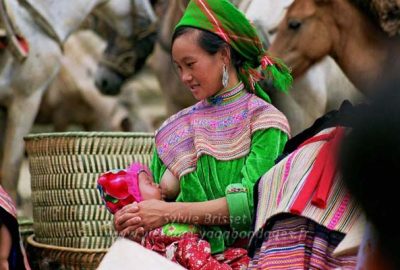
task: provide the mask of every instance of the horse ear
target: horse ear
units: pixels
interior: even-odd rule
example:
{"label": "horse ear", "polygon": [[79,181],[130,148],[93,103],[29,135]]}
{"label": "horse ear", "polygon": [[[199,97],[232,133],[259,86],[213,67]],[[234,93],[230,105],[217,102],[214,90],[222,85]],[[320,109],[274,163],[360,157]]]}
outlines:
{"label": "horse ear", "polygon": [[282,2],[282,6],[286,8],[290,6],[294,1],[295,0],[283,0]]}

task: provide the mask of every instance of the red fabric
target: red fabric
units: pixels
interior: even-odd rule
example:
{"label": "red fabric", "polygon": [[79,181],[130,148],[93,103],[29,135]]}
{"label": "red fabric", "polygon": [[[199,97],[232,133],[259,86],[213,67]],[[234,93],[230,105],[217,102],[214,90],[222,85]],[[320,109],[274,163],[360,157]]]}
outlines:
{"label": "red fabric", "polygon": [[336,165],[338,147],[341,140],[344,134],[344,129],[340,127],[335,129],[334,138],[330,142],[326,143],[329,144],[329,152],[324,153],[325,155],[325,162],[324,167],[319,169],[323,171],[318,189],[314,195],[312,201],[313,204],[321,208],[325,208],[326,204],[332,184],[334,178],[336,174],[337,164]]}
{"label": "red fabric", "polygon": [[211,254],[211,248],[209,243],[204,240],[200,240],[191,238],[187,238],[179,241],[175,255],[175,259],[184,267],[191,270],[236,270],[245,269],[249,263],[250,259],[247,255],[247,250],[240,248],[229,248],[224,252],[213,257]]}
{"label": "red fabric", "polygon": [[19,44],[23,50],[24,52],[24,53],[28,54],[30,49],[29,46],[29,45],[28,41],[24,38],[20,36],[17,36],[17,41],[18,39]]}
{"label": "red fabric", "polygon": [[186,238],[197,239],[199,238],[197,234],[187,233],[181,236],[171,237],[173,236],[166,236],[162,231],[162,227],[156,229],[149,232],[147,236],[146,236],[143,244],[146,248],[157,252],[164,256],[165,256],[166,251],[167,247],[174,243]]}
{"label": "red fabric", "polygon": [[336,173],[336,159],[337,149],[344,132],[344,128],[340,127],[337,127],[330,133],[317,136],[311,138],[299,146],[299,148],[311,143],[324,140],[328,141],[321,147],[312,169],[301,191],[290,209],[291,213],[299,215],[302,213],[311,197],[313,194],[312,203],[319,208],[325,208],[334,177]]}
{"label": "red fabric", "polygon": [[138,186],[138,182],[137,178],[132,175],[126,170],[121,169],[121,170],[108,171],[100,175],[97,181],[97,187],[99,190],[101,198],[103,202],[109,211],[113,214],[125,206],[130,204],[138,200],[135,193],[130,192],[129,185],[134,185]]}
{"label": "red fabric", "polygon": [[191,270],[201,270],[216,269],[221,270],[225,269],[228,270],[232,269],[228,265],[219,263],[216,259],[211,256],[211,248],[209,243],[205,241],[192,238],[186,238],[179,241],[178,240],[177,249],[175,253],[175,258],[178,263],[184,267]]}
{"label": "red fabric", "polygon": [[97,180],[97,185],[103,202],[106,206],[109,211],[113,214],[125,206],[130,204],[134,202],[139,202],[143,200],[139,187],[139,174],[143,171],[150,175],[151,173],[146,166],[138,162],[134,162],[126,169],[112,170],[101,174]]}
{"label": "red fabric", "polygon": [[[20,36],[16,36],[17,39],[20,47],[26,55],[27,54],[28,54],[30,49],[28,41],[24,38]],[[5,37],[4,39],[0,40],[0,49],[4,49],[7,48],[7,42]]]}
{"label": "red fabric", "polygon": [[300,146],[297,147],[298,150],[306,145],[316,142],[323,141],[327,141],[331,140],[334,136],[333,132],[335,131],[335,130],[330,133],[320,135],[312,137],[303,142]]}
{"label": "red fabric", "polygon": [[210,244],[206,241],[199,238],[198,234],[187,233],[179,237],[175,237],[167,236],[162,233],[162,228],[158,228],[150,232],[145,238],[143,245],[147,248],[152,250],[166,257],[167,249],[172,249],[174,253],[171,259],[189,270],[236,270],[243,269],[243,266],[247,266],[250,260],[245,249],[239,248],[229,248],[223,253],[212,256]]}
{"label": "red fabric", "polygon": [[1,39],[0,42],[0,49],[5,49],[7,45],[7,43],[2,41]]}
{"label": "red fabric", "polygon": [[250,261],[250,257],[248,256],[247,255],[247,250],[242,248],[228,248],[226,251],[221,254],[219,254],[215,255],[215,258],[220,262],[226,263],[227,264],[234,270],[247,269],[247,267]]}

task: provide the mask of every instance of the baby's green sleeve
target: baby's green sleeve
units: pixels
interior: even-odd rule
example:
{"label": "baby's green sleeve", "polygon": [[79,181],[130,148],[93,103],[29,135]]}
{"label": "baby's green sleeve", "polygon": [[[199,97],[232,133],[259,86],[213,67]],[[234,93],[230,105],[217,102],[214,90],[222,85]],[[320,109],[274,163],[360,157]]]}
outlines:
{"label": "baby's green sleeve", "polygon": [[200,230],[198,226],[192,224],[178,223],[168,223],[162,227],[163,234],[167,236],[176,237],[182,236],[183,234],[188,233],[196,234],[200,233]]}

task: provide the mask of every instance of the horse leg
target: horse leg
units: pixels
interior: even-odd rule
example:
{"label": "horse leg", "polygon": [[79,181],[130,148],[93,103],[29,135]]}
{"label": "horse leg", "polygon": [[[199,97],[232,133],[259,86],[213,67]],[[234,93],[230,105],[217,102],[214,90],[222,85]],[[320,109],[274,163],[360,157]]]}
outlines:
{"label": "horse leg", "polygon": [[44,90],[39,90],[34,92],[29,96],[16,95],[13,99],[9,107],[6,128],[3,162],[1,167],[2,177],[2,184],[3,186],[15,201],[17,197],[17,188],[20,168],[24,154],[24,144],[23,137],[28,134],[33,124],[41,99]]}

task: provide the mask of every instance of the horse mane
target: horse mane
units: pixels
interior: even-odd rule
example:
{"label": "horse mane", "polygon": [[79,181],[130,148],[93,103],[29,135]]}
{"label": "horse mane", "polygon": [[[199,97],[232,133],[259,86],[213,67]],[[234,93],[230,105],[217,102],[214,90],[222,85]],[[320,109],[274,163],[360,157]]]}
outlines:
{"label": "horse mane", "polygon": [[398,1],[394,0],[349,0],[355,6],[364,14],[385,32],[390,36],[400,35],[400,5]]}
{"label": "horse mane", "polygon": [[376,9],[373,8],[374,6],[373,2],[375,2],[375,0],[350,0],[349,2],[353,4],[356,7],[365,15],[370,19],[374,21],[375,23],[379,24],[379,17]]}

